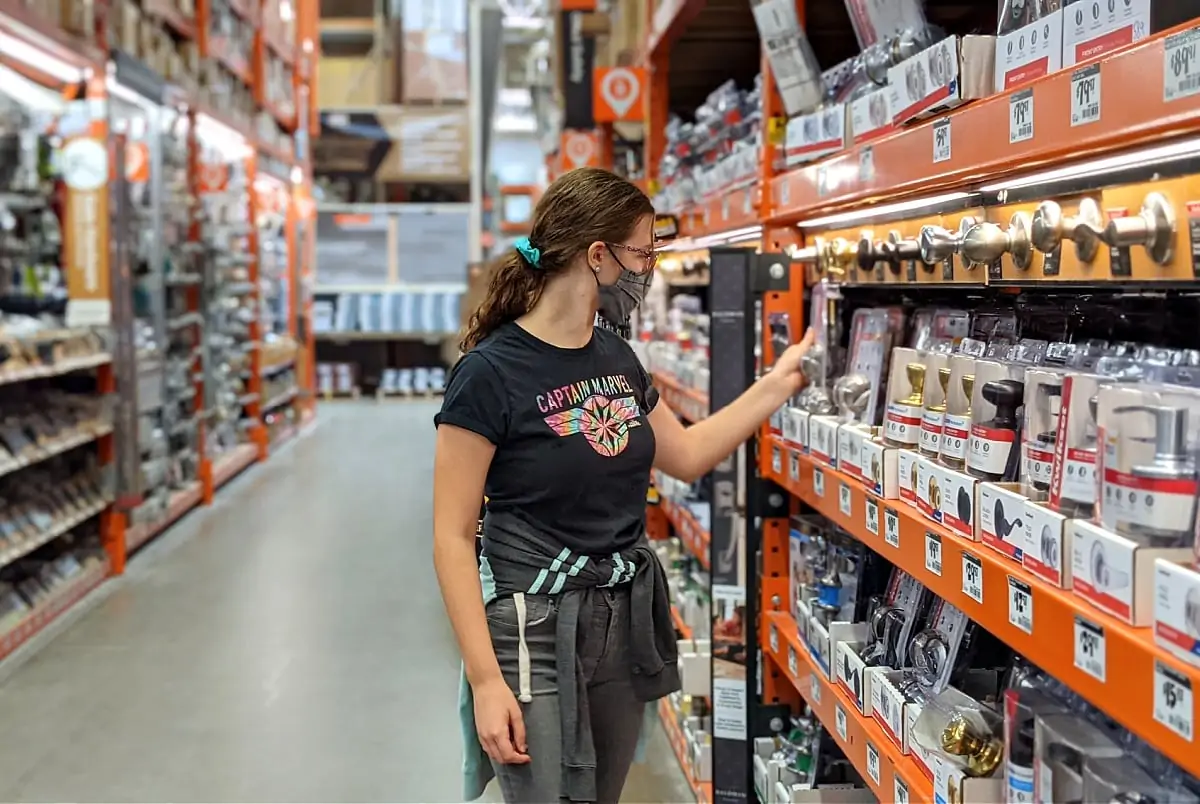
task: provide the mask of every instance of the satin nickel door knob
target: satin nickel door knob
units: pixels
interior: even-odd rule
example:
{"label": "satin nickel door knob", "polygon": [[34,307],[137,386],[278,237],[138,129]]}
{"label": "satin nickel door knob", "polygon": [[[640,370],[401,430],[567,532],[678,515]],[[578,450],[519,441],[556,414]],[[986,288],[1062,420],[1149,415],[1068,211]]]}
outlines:
{"label": "satin nickel door knob", "polygon": [[1112,218],[1108,223],[1104,233],[1104,242],[1114,247],[1144,246],[1153,261],[1160,265],[1166,265],[1171,261],[1173,254],[1175,227],[1174,213],[1166,197],[1158,193],[1150,193],[1146,198],[1138,215]]}
{"label": "satin nickel door knob", "polygon": [[[879,246],[883,258],[892,268],[894,273],[899,273],[900,266],[904,261],[921,259],[921,251],[919,239],[906,239],[898,230],[891,230],[888,234],[887,240]],[[930,264],[923,261],[927,270],[931,270]]]}
{"label": "satin nickel door knob", "polygon": [[1027,271],[1032,262],[1033,251],[1030,236],[1030,220],[1027,214],[1019,212],[1013,215],[1006,230],[993,223],[987,222],[975,224],[964,236],[961,250],[964,257],[976,264],[990,264],[1006,253],[1011,255],[1014,267],[1022,271]]}
{"label": "satin nickel door knob", "polygon": [[[933,264],[942,262],[961,252],[961,246],[966,233],[977,221],[971,216],[964,216],[961,221],[957,232],[952,232],[940,226],[922,226],[918,240],[918,248],[921,259],[928,264]],[[968,262],[966,267],[970,269],[974,266]]]}
{"label": "satin nickel door knob", "polygon": [[1081,262],[1090,263],[1095,259],[1102,241],[1104,230],[1100,208],[1094,200],[1086,198],[1081,201],[1076,216],[1066,216],[1056,202],[1046,201],[1039,205],[1032,218],[1030,233],[1032,244],[1038,251],[1048,254],[1053,253],[1065,239],[1074,242],[1077,257]]}

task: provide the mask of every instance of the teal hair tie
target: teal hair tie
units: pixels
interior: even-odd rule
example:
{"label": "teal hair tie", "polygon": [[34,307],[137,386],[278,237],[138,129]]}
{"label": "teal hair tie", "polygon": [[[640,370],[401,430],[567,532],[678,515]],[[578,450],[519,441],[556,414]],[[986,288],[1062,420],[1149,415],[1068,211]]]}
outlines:
{"label": "teal hair tie", "polygon": [[540,268],[540,262],[541,254],[540,250],[532,245],[528,237],[522,237],[514,242],[514,247],[529,264],[535,268]]}

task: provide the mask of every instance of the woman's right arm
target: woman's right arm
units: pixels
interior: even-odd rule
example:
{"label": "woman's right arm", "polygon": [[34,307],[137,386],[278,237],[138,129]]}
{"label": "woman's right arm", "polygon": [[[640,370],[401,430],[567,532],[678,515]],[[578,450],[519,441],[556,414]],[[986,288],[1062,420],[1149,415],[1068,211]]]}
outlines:
{"label": "woman's right arm", "polygon": [[484,605],[475,544],[480,502],[483,498],[486,475],[495,451],[494,445],[487,439],[469,430],[442,422],[437,431],[434,473],[434,564],[445,605],[463,658],[466,675],[474,693],[476,726],[482,747],[492,759],[507,764],[529,763],[522,712],[514,696],[503,678],[490,637]]}

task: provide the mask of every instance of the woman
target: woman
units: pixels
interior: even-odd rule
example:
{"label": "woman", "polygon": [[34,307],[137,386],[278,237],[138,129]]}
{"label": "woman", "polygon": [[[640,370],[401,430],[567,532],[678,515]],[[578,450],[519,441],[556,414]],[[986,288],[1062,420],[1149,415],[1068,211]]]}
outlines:
{"label": "woman", "polygon": [[[682,480],[700,477],[733,452],[802,384],[797,365],[811,338],[784,353],[771,373],[728,406],[687,430],[663,404],[627,342],[595,323],[598,311],[618,322],[643,298],[655,263],[652,205],[637,187],[607,171],[580,168],[553,183],[536,207],[531,231],[499,265],[461,343],[465,354],[450,375],[438,424],[434,482],[434,559],[441,590],[464,659],[467,797],[475,800],[494,771],[506,802],[617,802],[638,743],[645,705],[679,687],[665,575],[645,539],[644,512],[651,465]],[[479,500],[487,494],[483,555],[477,565],[474,546]]]}

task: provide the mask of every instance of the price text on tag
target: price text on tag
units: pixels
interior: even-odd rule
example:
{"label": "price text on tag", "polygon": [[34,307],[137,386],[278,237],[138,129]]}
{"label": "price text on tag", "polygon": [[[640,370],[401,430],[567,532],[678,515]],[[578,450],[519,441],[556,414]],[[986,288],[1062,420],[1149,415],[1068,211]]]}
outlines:
{"label": "price text on tag", "polygon": [[777,474],[782,474],[783,464],[781,450],[777,447],[772,447],[772,471]]}
{"label": "price text on tag", "polygon": [[1096,122],[1100,119],[1101,84],[1100,77],[1100,63],[1072,71],[1071,84],[1071,97],[1070,126],[1076,126]]}
{"label": "price text on tag", "polygon": [[879,506],[875,501],[868,499],[865,505],[865,520],[866,530],[870,533],[877,536],[879,535]]}
{"label": "price text on tag", "polygon": [[1194,729],[1194,712],[1193,693],[1189,678],[1156,660],[1155,664],[1153,716],[1155,720],[1168,728],[1189,742],[1193,739]]}
{"label": "price text on tag", "polygon": [[1102,682],[1106,681],[1106,640],[1104,628],[1077,615],[1074,619],[1074,666]]}
{"label": "price text on tag", "polygon": [[933,144],[933,162],[937,163],[951,160],[951,130],[949,118],[944,118],[935,122],[932,128]]}
{"label": "price text on tag", "polygon": [[925,566],[928,571],[940,577],[942,574],[942,540],[940,535],[927,531],[925,537]]}
{"label": "price text on tag", "polygon": [[866,748],[867,770],[869,776],[877,785],[880,784],[881,774],[879,752],[871,742],[866,742]]}
{"label": "price text on tag", "polygon": [[1200,40],[1200,29],[1194,28],[1166,38],[1164,42],[1164,100],[1168,102],[1200,93],[1200,56],[1197,45]]}
{"label": "price text on tag", "polygon": [[794,647],[790,645],[788,647],[787,663],[789,673],[794,677],[798,677],[798,658]]}
{"label": "price text on tag", "polygon": [[815,468],[813,474],[813,487],[815,495],[823,498],[825,495],[825,477],[823,472],[820,468]]}
{"label": "price text on tag", "polygon": [[894,800],[895,804],[910,804],[908,787],[898,774],[894,774]]}
{"label": "price text on tag", "polygon": [[835,718],[836,732],[843,742],[847,740],[847,717],[843,708],[840,704],[836,704]]}
{"label": "price text on tag", "polygon": [[822,693],[821,684],[815,672],[810,678],[811,697],[813,702],[819,705],[822,700]]}
{"label": "price text on tag", "polygon": [[1033,105],[1033,94],[1032,89],[1026,89],[1013,93],[1010,97],[1010,129],[1010,145],[1032,139],[1034,130]]}
{"label": "price text on tag", "polygon": [[789,473],[792,481],[799,481],[800,477],[800,459],[798,454],[793,452],[789,454]]}
{"label": "price text on tag", "polygon": [[839,488],[839,509],[843,516],[850,517],[852,514],[852,491],[848,484],[844,483],[840,483]]}
{"label": "price text on tag", "polygon": [[772,651],[777,653],[779,649],[779,638],[777,626],[771,622],[769,630],[769,643]]}
{"label": "price text on tag", "polygon": [[1009,623],[1029,634],[1033,632],[1033,602],[1031,589],[1029,585],[1011,576],[1008,576],[1009,598]]}
{"label": "price text on tag", "polygon": [[898,549],[900,544],[898,514],[894,511],[890,509],[885,509],[885,541],[891,546]]}
{"label": "price text on tag", "polygon": [[983,603],[983,577],[981,561],[972,554],[966,552],[962,553],[962,590],[964,594],[979,603]]}

